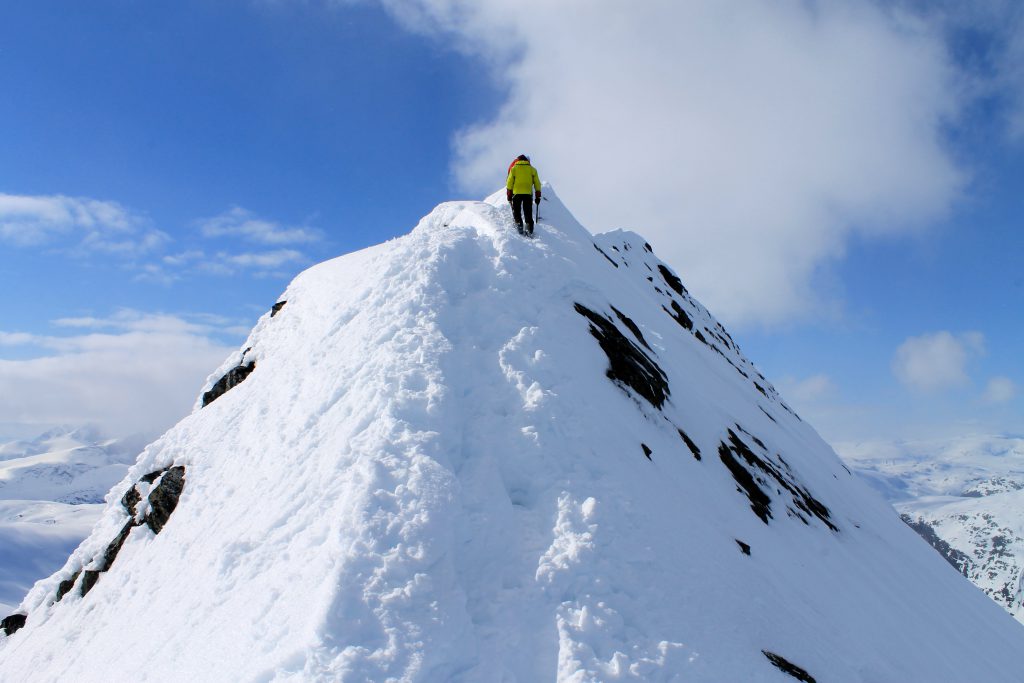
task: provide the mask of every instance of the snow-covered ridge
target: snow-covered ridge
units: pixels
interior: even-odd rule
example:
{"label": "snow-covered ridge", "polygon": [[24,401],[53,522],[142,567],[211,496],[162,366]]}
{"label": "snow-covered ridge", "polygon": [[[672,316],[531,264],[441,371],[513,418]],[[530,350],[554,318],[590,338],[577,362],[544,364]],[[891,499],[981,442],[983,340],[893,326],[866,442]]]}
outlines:
{"label": "snow-covered ridge", "polygon": [[441,204],[407,236],[315,266],[296,278],[238,351],[210,376],[192,414],[147,448],[110,496],[104,517],[58,573],[34,586],[0,643],[0,671],[37,680],[147,680],[544,681],[1015,680],[1023,629],[934,554],[791,410],[720,326],[638,234],[620,232],[594,237],[578,224],[549,187],[535,241],[516,236],[504,198]]}

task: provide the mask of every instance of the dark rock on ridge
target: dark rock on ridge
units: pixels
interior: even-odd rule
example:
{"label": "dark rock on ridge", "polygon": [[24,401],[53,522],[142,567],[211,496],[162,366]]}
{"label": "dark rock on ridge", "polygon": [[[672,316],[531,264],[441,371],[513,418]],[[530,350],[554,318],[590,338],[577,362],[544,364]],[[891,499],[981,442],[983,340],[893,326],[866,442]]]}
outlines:
{"label": "dark rock on ridge", "polygon": [[643,346],[649,350],[651,350],[651,348],[646,341],[639,328],[634,321],[613,306],[612,305],[612,310],[623,324],[629,329],[637,340],[640,341]]}
{"label": "dark rock on ridge", "polygon": [[[663,309],[681,326],[688,331],[692,331],[694,324],[692,319],[679,305],[674,299],[671,302],[672,311],[671,311],[663,306]],[[702,339],[702,341],[707,342]]]}
{"label": "dark rock on ridge", "polygon": [[135,486],[132,486],[124,495],[121,500],[121,504],[129,515],[133,517],[137,514],[137,506],[140,501],[141,503],[141,495]]}
{"label": "dark rock on ridge", "polygon": [[6,635],[10,636],[24,626],[27,620],[27,615],[21,614],[13,614],[6,617],[0,622],[0,626]]}
{"label": "dark rock on ridge", "polygon": [[84,570],[80,590],[81,595],[84,596],[92,589],[98,580],[100,572],[97,570]]}
{"label": "dark rock on ridge", "polygon": [[244,365],[238,365],[218,380],[210,390],[204,393],[202,403],[203,407],[208,405],[231,389],[239,384],[247,378],[255,368],[255,362],[252,361]]}
{"label": "dark rock on ridge", "polygon": [[816,517],[835,533],[839,530],[831,520],[829,509],[819,501],[798,481],[786,462],[779,457],[778,465],[770,462],[766,447],[762,441],[737,425],[737,429],[752,439],[764,453],[765,457],[758,456],[732,429],[728,429],[729,441],[720,443],[719,450],[720,458],[750,502],[752,511],[765,523],[772,517],[771,481],[790,494],[791,506],[787,506],[787,512],[809,525],[808,517]]}
{"label": "dark rock on ridge", "polygon": [[598,252],[616,268],[618,268],[619,264],[609,257],[606,252],[605,252],[599,247],[595,243],[594,247]]}
{"label": "dark rock on ridge", "polygon": [[610,364],[605,374],[609,379],[629,387],[646,399],[656,408],[661,408],[670,393],[666,375],[656,363],[639,347],[624,336],[610,319],[600,315],[581,304],[575,303],[575,310],[590,322],[590,331],[608,358]]}
{"label": "dark rock on ridge", "polygon": [[678,433],[691,452],[694,458],[699,461],[701,460],[701,453],[699,448],[685,432],[681,429],[677,428]]}
{"label": "dark rock on ridge", "polygon": [[659,263],[658,268],[667,285],[679,295],[685,295],[687,292],[680,279],[680,278],[665,266]]}
{"label": "dark rock on ridge", "polygon": [[152,510],[145,517],[144,521],[154,533],[159,533],[163,528],[176,507],[184,486],[184,474],[185,468],[181,466],[176,466],[168,469],[156,487],[150,494],[148,498]]}
{"label": "dark rock on ridge", "polygon": [[720,459],[733,476],[741,491],[746,495],[755,514],[766,524],[772,516],[771,507],[771,500],[767,493],[760,487],[754,477],[734,456],[731,450],[726,444],[722,443],[719,447]]}
{"label": "dark rock on ridge", "polygon": [[147,497],[150,507],[149,512],[140,519],[137,518],[141,494],[135,484],[123,495],[121,502],[129,518],[117,535],[108,545],[95,568],[76,572],[70,577],[59,584],[55,602],[59,602],[74,586],[79,576],[82,576],[80,593],[83,597],[93,588],[102,573],[110,569],[133,528],[146,524],[156,535],[162,530],[176,507],[184,486],[184,466],[175,466],[148,473],[140,478],[139,483],[149,483],[158,482]]}
{"label": "dark rock on ridge", "polygon": [[76,571],[71,577],[60,582],[56,597],[55,602],[59,602],[66,594],[70,592],[81,573],[81,571]]}
{"label": "dark rock on ridge", "polygon": [[790,662],[781,656],[772,652],[763,649],[762,652],[771,663],[783,672],[804,683],[816,683],[816,679],[803,669]]}

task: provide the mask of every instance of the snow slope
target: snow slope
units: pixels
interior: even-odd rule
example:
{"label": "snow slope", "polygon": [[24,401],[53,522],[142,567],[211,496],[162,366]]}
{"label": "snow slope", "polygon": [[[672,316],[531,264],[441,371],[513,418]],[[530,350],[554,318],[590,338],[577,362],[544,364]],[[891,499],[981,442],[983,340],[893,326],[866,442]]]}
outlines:
{"label": "snow slope", "polygon": [[89,534],[92,527],[102,514],[104,497],[110,487],[123,478],[140,449],[134,448],[131,441],[106,438],[92,429],[60,427],[49,431],[33,439],[0,444],[0,550],[0,609],[6,614],[14,609],[35,582],[51,574],[64,564],[68,556]]}
{"label": "snow slope", "polygon": [[883,443],[872,442],[844,445],[840,452],[851,467],[891,501],[904,519],[959,571],[1020,621],[1024,622],[1024,454],[1024,439],[1006,436],[971,436],[948,441],[926,441]]}
{"label": "snow slope", "polygon": [[240,350],[212,375],[193,413],[148,447],[116,488],[95,531],[54,576],[37,584],[19,608],[27,623],[0,642],[0,671],[15,680],[392,681],[1017,681],[1024,629],[943,561],[800,420],[639,235],[620,231],[594,237],[577,223],[549,189],[534,242],[517,237],[501,193],[484,202],[443,203],[405,237],[315,266],[297,277]]}

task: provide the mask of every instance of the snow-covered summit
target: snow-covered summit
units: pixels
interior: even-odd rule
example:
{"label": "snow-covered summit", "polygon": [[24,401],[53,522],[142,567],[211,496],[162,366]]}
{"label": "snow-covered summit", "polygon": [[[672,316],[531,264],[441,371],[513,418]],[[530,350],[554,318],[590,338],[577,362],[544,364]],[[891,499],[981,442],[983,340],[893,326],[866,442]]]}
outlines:
{"label": "snow-covered summit", "polygon": [[192,414],[151,445],[108,496],[106,514],[60,572],[37,584],[5,626],[14,635],[0,639],[0,670],[13,680],[611,681],[1016,681],[1023,628],[938,557],[801,420],[642,238],[628,231],[591,236],[548,189],[534,241],[516,236],[504,198],[441,204],[406,237],[317,265],[297,277],[239,350],[212,374]]}

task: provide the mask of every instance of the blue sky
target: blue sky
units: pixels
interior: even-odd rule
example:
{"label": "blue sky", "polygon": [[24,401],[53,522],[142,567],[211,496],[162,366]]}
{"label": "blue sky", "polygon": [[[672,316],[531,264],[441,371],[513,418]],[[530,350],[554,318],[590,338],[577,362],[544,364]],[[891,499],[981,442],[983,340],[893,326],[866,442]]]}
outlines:
{"label": "blue sky", "polygon": [[441,200],[483,194],[499,185],[509,155],[529,150],[543,174],[591,230],[628,227],[646,235],[796,407],[830,439],[844,440],[1022,430],[1024,272],[1020,271],[1024,134],[1023,13],[1012,4],[993,0],[967,12],[950,3],[764,2],[597,4],[587,12],[531,0],[516,14],[495,0],[407,0],[403,2],[163,2],[44,0],[5,7],[0,27],[0,276],[7,314],[0,326],[0,436],[23,436],[57,422],[96,422],[114,432],[162,430],[188,409],[201,383],[296,273],[315,262],[403,234]]}

